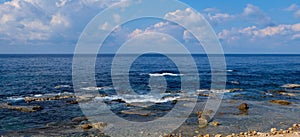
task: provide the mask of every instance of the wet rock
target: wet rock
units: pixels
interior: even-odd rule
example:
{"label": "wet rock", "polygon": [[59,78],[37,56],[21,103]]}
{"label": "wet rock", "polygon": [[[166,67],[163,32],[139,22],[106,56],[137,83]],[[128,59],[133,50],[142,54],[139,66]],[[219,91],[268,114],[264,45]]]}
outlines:
{"label": "wet rock", "polygon": [[283,85],[280,87],[293,89],[296,88],[300,88],[300,84],[286,84],[284,85]]}
{"label": "wet rock", "polygon": [[35,112],[40,110],[43,108],[40,106],[13,106],[10,104],[6,103],[2,103],[1,105],[0,103],[0,108],[4,108],[7,109],[16,110],[22,112]]}
{"label": "wet rock", "polygon": [[238,109],[245,112],[248,111],[249,107],[247,103],[242,103],[242,104],[238,106]]}
{"label": "wet rock", "polygon": [[83,124],[82,126],[81,124],[81,128],[85,130],[90,129],[93,127],[89,124]]}
{"label": "wet rock", "polygon": [[215,121],[213,122],[211,122],[212,127],[213,126],[217,126],[221,125],[219,122]]}
{"label": "wet rock", "polygon": [[75,98],[75,96],[71,95],[58,95],[54,96],[50,96],[38,97],[25,97],[25,102],[29,103],[35,101],[45,101],[56,100],[60,100],[72,98]]}
{"label": "wet rock", "polygon": [[233,92],[242,91],[244,89],[236,88],[232,88],[234,89],[230,89],[229,92]]}
{"label": "wet rock", "polygon": [[84,117],[76,117],[72,119],[72,122],[77,123],[79,123],[83,121],[87,121],[88,120],[87,117],[83,116]]}
{"label": "wet rock", "polygon": [[69,100],[65,102],[68,102],[66,103],[74,104],[78,104],[78,101],[76,100]]}
{"label": "wet rock", "polygon": [[271,100],[270,103],[273,103],[283,105],[290,105],[291,103],[291,102],[284,100]]}
{"label": "wet rock", "polygon": [[112,102],[125,103],[127,102],[121,99],[115,99],[110,101]]}

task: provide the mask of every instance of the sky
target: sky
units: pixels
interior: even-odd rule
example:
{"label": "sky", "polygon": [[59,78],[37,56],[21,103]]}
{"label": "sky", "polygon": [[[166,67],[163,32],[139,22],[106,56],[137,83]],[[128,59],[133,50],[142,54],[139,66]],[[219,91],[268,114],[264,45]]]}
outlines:
{"label": "sky", "polygon": [[[225,1],[217,0],[179,0],[201,14],[209,23],[212,27],[226,54],[300,54],[300,0],[294,0],[229,0]],[[78,40],[87,24],[99,13],[103,11],[107,8],[125,0],[26,0],[0,0],[0,54],[68,54],[73,53]],[[112,26],[108,21],[97,29],[104,30],[109,27],[117,27],[106,40],[103,49],[104,52],[115,52],[119,47],[113,45],[120,45],[136,35],[148,32],[159,32],[169,34],[188,46],[188,49],[197,51],[201,46],[190,33],[183,28],[174,23],[163,20],[151,19],[141,19],[118,26]],[[188,22],[193,22],[193,12],[187,9],[181,10],[166,13],[165,18],[172,13],[179,13],[178,15],[187,15],[182,18]],[[121,18],[118,14],[114,14],[113,18],[117,21]],[[131,3],[124,2],[123,7],[129,6]],[[162,8],[169,5],[162,5],[155,8]]]}

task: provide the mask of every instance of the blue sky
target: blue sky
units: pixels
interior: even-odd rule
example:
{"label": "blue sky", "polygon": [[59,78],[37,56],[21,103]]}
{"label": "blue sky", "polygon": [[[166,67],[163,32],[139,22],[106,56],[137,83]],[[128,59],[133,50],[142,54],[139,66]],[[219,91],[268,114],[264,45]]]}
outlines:
{"label": "blue sky", "polygon": [[[203,15],[213,28],[217,36],[221,43],[225,53],[279,53],[283,54],[290,53],[300,54],[300,2],[297,0],[290,0],[286,1],[280,0],[253,0],[249,1],[243,0],[230,0],[226,1],[216,0],[211,1],[197,0],[181,0]],[[83,0],[79,1],[71,0],[53,0],[49,1],[43,0],[0,0],[0,54],[12,54],[16,53],[20,54],[49,53],[59,54],[66,53],[73,53],[78,39],[81,33],[87,24],[93,17],[106,8],[120,1],[121,0]],[[171,23],[166,22],[162,20],[149,20],[145,19],[123,25],[119,30],[112,33],[113,35],[106,41],[118,39],[117,43],[107,42],[107,46],[104,50],[108,52],[117,49],[111,45],[128,40],[129,37],[148,31],[160,31],[168,34],[175,34],[175,36],[187,45],[197,45],[194,40],[184,41],[189,36],[183,29]],[[193,50],[197,46],[189,46]],[[121,18],[116,15],[116,19]],[[111,24],[106,24],[105,28]]]}

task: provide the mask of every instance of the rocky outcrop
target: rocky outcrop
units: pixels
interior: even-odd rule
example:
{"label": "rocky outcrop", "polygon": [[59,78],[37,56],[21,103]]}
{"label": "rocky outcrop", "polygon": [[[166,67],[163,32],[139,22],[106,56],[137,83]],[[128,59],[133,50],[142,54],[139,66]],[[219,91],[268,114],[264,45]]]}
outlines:
{"label": "rocky outcrop", "polygon": [[87,130],[92,128],[97,129],[102,129],[106,127],[107,125],[107,123],[102,122],[98,122],[96,123],[85,124],[81,125],[81,127],[82,129]]}
{"label": "rocky outcrop", "polygon": [[7,103],[2,103],[1,105],[0,103],[0,108],[15,110],[22,112],[35,112],[40,110],[43,108],[40,106],[12,106],[11,104]]}
{"label": "rocky outcrop", "polygon": [[74,95],[56,95],[54,96],[49,96],[35,97],[25,97],[25,102],[30,103],[28,102],[39,101],[43,101],[56,100],[60,100],[72,98],[76,98],[75,97]]}

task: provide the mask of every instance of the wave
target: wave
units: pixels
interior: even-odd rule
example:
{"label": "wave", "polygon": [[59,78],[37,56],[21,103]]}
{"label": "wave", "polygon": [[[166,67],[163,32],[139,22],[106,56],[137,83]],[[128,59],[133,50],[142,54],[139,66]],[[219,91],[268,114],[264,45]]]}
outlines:
{"label": "wave", "polygon": [[90,91],[101,90],[105,88],[102,87],[88,87],[84,88],[80,88],[83,90],[87,90]]}
{"label": "wave", "polygon": [[73,86],[67,85],[56,85],[58,86],[53,87],[57,89],[62,88],[71,88]]}
{"label": "wave", "polygon": [[98,101],[98,100],[101,101],[108,101],[121,100],[126,102],[127,103],[148,103],[146,102],[153,103],[165,103],[171,101],[173,101],[180,98],[180,96],[172,96],[172,97],[170,96],[161,98],[148,95],[124,95],[123,97],[121,96],[115,96],[99,97],[95,97],[95,100]]}
{"label": "wave", "polygon": [[161,76],[159,77],[164,76],[181,76],[184,74],[179,74],[171,73],[165,72],[167,73],[150,73],[149,75],[154,77],[157,76],[155,77]]}

